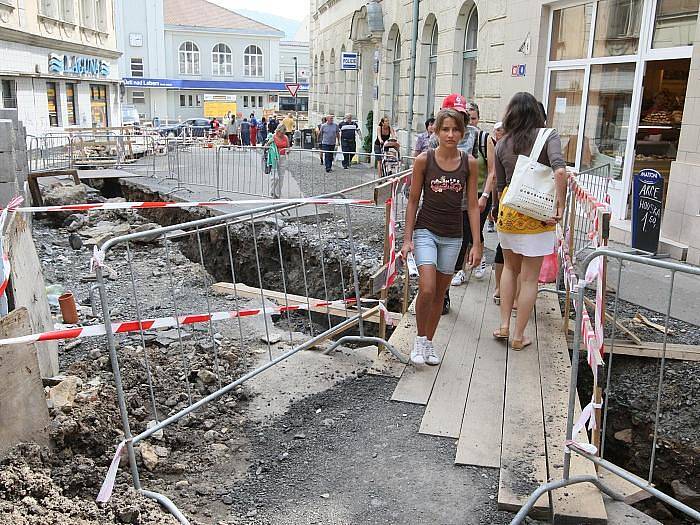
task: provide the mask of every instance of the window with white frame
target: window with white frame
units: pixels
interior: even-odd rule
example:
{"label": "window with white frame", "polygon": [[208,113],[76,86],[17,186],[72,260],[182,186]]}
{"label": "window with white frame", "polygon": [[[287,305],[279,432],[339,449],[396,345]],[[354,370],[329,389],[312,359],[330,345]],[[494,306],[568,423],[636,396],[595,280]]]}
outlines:
{"label": "window with white frame", "polygon": [[59,0],[40,0],[39,7],[41,15],[49,18],[58,19],[60,15],[59,14]]}
{"label": "window with white frame", "polygon": [[260,48],[255,45],[250,45],[245,49],[244,56],[244,75],[251,77],[260,77],[264,76],[263,71],[263,54]]}
{"label": "window with white frame", "polygon": [[475,4],[469,13],[465,29],[464,42],[464,47],[462,59],[462,86],[461,93],[469,100],[473,100],[475,93],[477,59],[478,35],[478,14],[477,7]]}
{"label": "window with white frame", "polygon": [[130,60],[130,68],[132,77],[144,77],[144,69],[143,58],[137,57],[132,57]]}
{"label": "window with white frame", "polygon": [[198,46],[194,42],[186,41],[179,46],[179,73],[185,75],[200,75],[200,54]]}
{"label": "window with white frame", "polygon": [[66,22],[71,23],[75,22],[76,15],[75,8],[75,0],[61,0],[61,6],[60,4],[61,14],[61,19]]}
{"label": "window with white frame", "polygon": [[230,47],[222,42],[214,46],[212,52],[212,65],[213,75],[218,76],[232,76],[232,52]]}
{"label": "window with white frame", "polygon": [[95,8],[95,4],[94,0],[80,0],[80,12],[81,10],[80,22],[81,26],[85,28],[93,29],[96,27]]}
{"label": "window with white frame", "polygon": [[434,108],[436,90],[437,70],[438,48],[438,26],[437,21],[434,21],[431,34],[429,48],[429,67],[427,81],[427,99],[426,118],[432,117],[435,107]]}
{"label": "window with white frame", "polygon": [[109,27],[108,18],[107,0],[95,0],[95,28],[99,31],[103,32],[107,32]]}
{"label": "window with white frame", "polygon": [[144,104],[145,102],[145,91],[133,91],[132,94],[132,102],[135,104]]}
{"label": "window with white frame", "polygon": [[695,32],[700,4],[700,0],[658,0],[655,15],[652,47],[656,49],[672,47],[691,46],[695,39]]}

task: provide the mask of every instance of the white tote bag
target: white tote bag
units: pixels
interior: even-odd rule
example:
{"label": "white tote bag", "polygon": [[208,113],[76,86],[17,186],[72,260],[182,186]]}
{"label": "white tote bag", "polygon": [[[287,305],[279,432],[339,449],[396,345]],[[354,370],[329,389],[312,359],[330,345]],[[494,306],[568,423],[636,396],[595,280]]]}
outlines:
{"label": "white tote bag", "polygon": [[531,151],[530,157],[519,154],[512,178],[502,204],[532,218],[545,221],[554,217],[554,212],[556,189],[553,169],[538,162],[539,157],[550,135],[554,130],[550,128],[541,128]]}

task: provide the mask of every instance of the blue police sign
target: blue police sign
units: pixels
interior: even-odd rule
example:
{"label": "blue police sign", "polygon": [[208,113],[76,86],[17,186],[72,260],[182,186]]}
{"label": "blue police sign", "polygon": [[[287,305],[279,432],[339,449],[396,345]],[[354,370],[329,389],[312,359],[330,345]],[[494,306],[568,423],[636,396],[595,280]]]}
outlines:
{"label": "blue police sign", "polygon": [[658,171],[650,169],[645,169],[634,175],[633,186],[632,233],[632,247],[641,250],[653,253],[658,251],[663,203],[663,191],[664,179]]}
{"label": "blue police sign", "polygon": [[342,52],[341,55],[341,65],[340,70],[357,70],[359,67],[358,53],[350,52]]}

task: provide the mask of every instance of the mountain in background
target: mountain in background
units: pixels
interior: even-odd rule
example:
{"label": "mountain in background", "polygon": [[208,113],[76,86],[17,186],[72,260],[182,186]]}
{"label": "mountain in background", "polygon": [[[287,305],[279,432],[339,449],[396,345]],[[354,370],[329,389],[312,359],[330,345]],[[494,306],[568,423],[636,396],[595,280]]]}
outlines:
{"label": "mountain in background", "polygon": [[278,29],[285,33],[285,40],[295,40],[295,36],[304,22],[270,14],[244,9],[234,9],[234,11],[242,15],[250,18]]}

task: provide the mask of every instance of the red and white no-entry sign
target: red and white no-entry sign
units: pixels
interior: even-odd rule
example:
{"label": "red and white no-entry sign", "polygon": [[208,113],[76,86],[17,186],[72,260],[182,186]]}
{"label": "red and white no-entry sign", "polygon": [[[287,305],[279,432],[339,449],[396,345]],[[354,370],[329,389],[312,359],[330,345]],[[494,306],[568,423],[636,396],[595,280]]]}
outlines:
{"label": "red and white no-entry sign", "polygon": [[292,97],[296,97],[298,92],[300,88],[300,84],[286,84],[286,88],[291,95]]}

